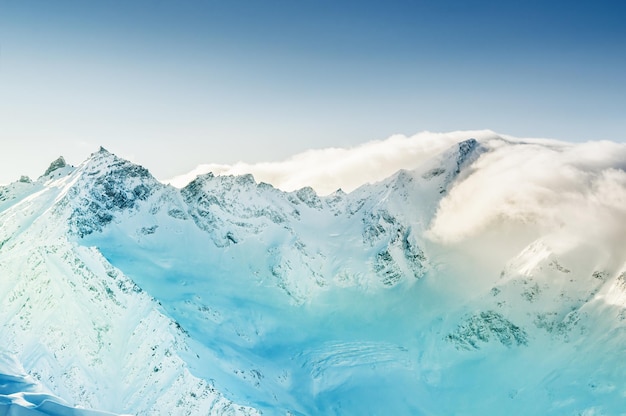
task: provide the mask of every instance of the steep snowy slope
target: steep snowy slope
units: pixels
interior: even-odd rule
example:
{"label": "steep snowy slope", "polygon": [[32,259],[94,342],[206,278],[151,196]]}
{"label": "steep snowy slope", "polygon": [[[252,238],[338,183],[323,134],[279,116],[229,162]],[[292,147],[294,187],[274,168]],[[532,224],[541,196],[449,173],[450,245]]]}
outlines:
{"label": "steep snowy slope", "polygon": [[61,399],[46,392],[40,384],[25,372],[23,368],[10,357],[5,355],[0,355],[0,414],[4,415],[25,416],[35,416],[43,414],[57,416],[73,415],[78,416],[112,416],[112,413],[101,412],[90,410],[73,408]]}
{"label": "steep snowy slope", "polygon": [[188,354],[185,336],[175,322],[163,315],[157,302],[104,259],[97,249],[79,246],[68,239],[68,219],[75,210],[72,195],[78,192],[81,179],[92,164],[88,162],[77,169],[66,167],[54,170],[34,183],[16,183],[2,190],[4,208],[0,216],[0,268],[2,275],[0,286],[2,332],[0,336],[3,352],[18,361],[32,377],[48,389],[74,405],[119,413],[154,414],[214,413],[219,414],[254,413],[227,400],[206,380],[198,379],[191,375],[182,355]]}
{"label": "steep snowy slope", "polygon": [[77,168],[61,166],[35,182],[22,181],[0,189],[0,246],[1,346],[41,385],[72,404],[119,413],[158,414],[225,414],[262,412],[266,414],[574,414],[620,414],[626,406],[626,370],[620,361],[625,348],[626,286],[626,147],[608,143],[588,147],[543,141],[522,141],[494,137],[462,141],[410,171],[401,171],[380,183],[365,185],[348,194],[341,191],[320,198],[311,187],[286,193],[249,176],[200,176],[181,190],[159,183],[145,170],[102,149]]}

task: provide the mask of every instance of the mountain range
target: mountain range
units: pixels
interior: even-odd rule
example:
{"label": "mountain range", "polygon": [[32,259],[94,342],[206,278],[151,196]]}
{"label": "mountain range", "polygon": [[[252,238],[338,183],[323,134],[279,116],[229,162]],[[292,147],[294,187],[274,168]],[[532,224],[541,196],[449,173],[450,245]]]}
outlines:
{"label": "mountain range", "polygon": [[311,186],[288,192],[246,174],[237,176],[201,174],[180,189],[160,182],[147,170],[101,148],[80,165],[71,167],[60,157],[35,181],[25,177],[0,189],[0,413],[11,415],[218,415],[390,415],[481,415],[485,414],[620,415],[626,408],[626,368],[621,361],[626,349],[626,145],[609,142],[571,143],[506,138],[494,134],[476,139],[467,137],[421,162],[416,169],[400,170],[382,181],[321,196]]}

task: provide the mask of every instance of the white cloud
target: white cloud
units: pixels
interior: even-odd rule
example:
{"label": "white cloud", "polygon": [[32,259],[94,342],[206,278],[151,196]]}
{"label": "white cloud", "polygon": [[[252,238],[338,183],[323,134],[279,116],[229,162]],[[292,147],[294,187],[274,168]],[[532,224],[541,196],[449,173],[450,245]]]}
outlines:
{"label": "white cloud", "polygon": [[353,148],[331,148],[311,150],[296,155],[284,161],[249,164],[242,162],[231,165],[208,164],[199,166],[190,172],[164,181],[178,187],[183,187],[198,175],[211,172],[217,175],[237,175],[251,173],[257,181],[267,182],[282,190],[292,191],[309,185],[322,195],[329,194],[340,188],[348,193],[363,184],[380,181],[401,169],[414,169],[425,161],[454,144],[472,137],[484,140],[499,137],[492,131],[460,131],[449,133],[439,133],[423,132],[410,137],[399,135],[392,136],[385,140],[369,142]]}
{"label": "white cloud", "polygon": [[441,202],[430,229],[430,236],[438,241],[449,242],[468,240],[484,231],[503,229],[503,225],[515,224],[542,231],[539,235],[568,235],[558,241],[584,241],[591,242],[613,253],[622,253],[626,248],[626,144],[607,142],[593,142],[578,144],[538,141],[515,141],[504,145],[493,146],[491,151],[483,154],[473,165],[471,174],[455,185]]}
{"label": "white cloud", "polygon": [[490,131],[462,131],[443,134],[425,132],[410,137],[394,136],[382,141],[375,141],[351,148],[332,148],[306,151],[283,161],[251,164],[241,162],[233,165],[203,165],[188,174],[168,180],[176,186],[184,186],[198,174],[211,171],[217,175],[253,173],[257,181],[264,181],[288,192],[310,185],[320,194],[328,194],[340,188],[348,192],[363,184],[383,180],[400,169],[414,169],[459,142],[474,137],[490,150],[481,155],[441,200],[428,232],[429,238],[442,243],[468,242],[480,247],[477,238],[493,232],[500,233],[499,238],[507,235],[519,245],[525,232],[531,241],[538,236],[555,236],[555,240],[574,245],[591,241],[607,253],[626,253],[626,144],[605,141],[574,144],[545,139],[519,139],[508,136],[500,136]]}

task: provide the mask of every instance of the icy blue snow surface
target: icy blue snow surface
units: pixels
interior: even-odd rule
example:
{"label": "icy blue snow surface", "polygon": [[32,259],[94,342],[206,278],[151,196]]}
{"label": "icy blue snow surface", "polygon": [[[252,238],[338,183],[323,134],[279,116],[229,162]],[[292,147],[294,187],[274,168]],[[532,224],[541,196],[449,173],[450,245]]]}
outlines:
{"label": "icy blue snow surface", "polygon": [[[543,289],[514,270],[508,282],[500,273],[501,263],[481,268],[467,254],[445,251],[422,237],[423,227],[434,212],[433,201],[444,196],[457,176],[485,150],[475,141],[467,141],[418,172],[400,172],[385,182],[360,189],[349,195],[338,194],[320,198],[310,189],[288,194],[254,182],[251,177],[200,177],[182,191],[183,200],[167,187],[170,196],[144,208],[152,210],[152,216],[129,214],[81,240],[83,244],[96,246],[111,263],[159,301],[162,308],[188,335],[193,351],[187,359],[196,375],[210,380],[231,399],[260,409],[267,414],[335,414],[340,415],[387,414],[494,414],[534,414],[556,415],[601,411],[614,414],[625,406],[626,369],[608,364],[623,347],[609,341],[615,333],[592,327],[590,317],[602,313],[597,304],[569,301],[576,295],[593,299],[575,288],[564,289],[554,305],[536,301]],[[555,258],[536,249],[535,278],[548,280],[565,274]],[[574,320],[570,308],[582,308]],[[583,366],[574,361],[581,355],[585,356]]]}
{"label": "icy blue snow surface", "polygon": [[[460,142],[410,171],[401,171],[379,183],[365,185],[348,194],[340,191],[322,197],[309,187],[286,193],[251,177],[202,175],[181,190],[161,184],[145,170],[102,149],[79,167],[63,166],[32,182],[17,182],[0,189],[0,293],[1,343],[9,358],[0,364],[0,409],[20,414],[95,414],[77,407],[143,415],[166,414],[289,415],[483,415],[488,414],[621,415],[626,407],[626,260],[624,253],[626,182],[626,148],[600,142],[589,151],[568,144],[493,138]],[[512,178],[516,186],[489,182],[494,175]],[[533,175],[549,159],[552,176]],[[596,157],[602,147],[614,157]],[[558,192],[564,184],[573,192]]]}

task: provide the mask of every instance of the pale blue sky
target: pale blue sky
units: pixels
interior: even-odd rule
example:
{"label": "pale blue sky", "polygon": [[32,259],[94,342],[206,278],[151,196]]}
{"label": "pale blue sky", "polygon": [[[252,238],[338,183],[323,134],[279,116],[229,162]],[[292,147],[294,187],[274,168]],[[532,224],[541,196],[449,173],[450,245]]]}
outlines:
{"label": "pale blue sky", "polygon": [[47,163],[62,153],[72,163],[79,163],[101,145],[150,169],[157,177],[164,178],[187,171],[199,163],[278,160],[309,148],[354,145],[399,133],[410,135],[423,130],[438,131],[488,129],[520,137],[546,137],[575,141],[602,139],[626,141],[626,3],[619,1],[493,1],[489,0],[443,1],[232,1],[210,0],[154,1],[0,0],[0,184],[15,180],[21,173],[37,176],[45,170]]}

